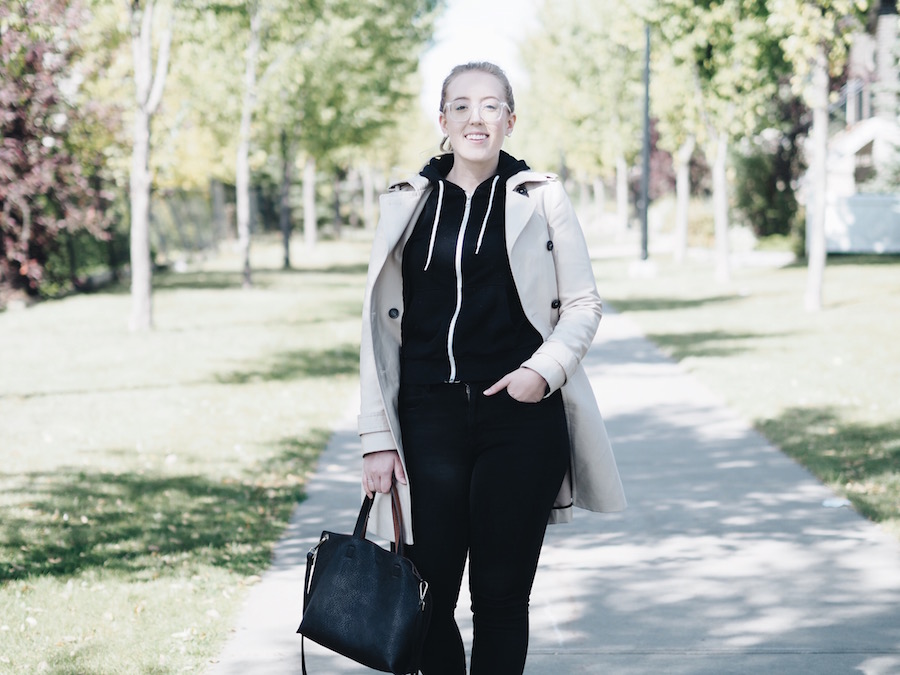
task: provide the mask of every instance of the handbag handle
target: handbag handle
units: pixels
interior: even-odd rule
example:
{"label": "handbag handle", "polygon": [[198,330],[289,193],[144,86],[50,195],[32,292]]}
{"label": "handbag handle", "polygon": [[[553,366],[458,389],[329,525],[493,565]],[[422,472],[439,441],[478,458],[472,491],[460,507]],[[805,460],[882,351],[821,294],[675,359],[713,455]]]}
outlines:
{"label": "handbag handle", "polygon": [[[405,543],[405,531],[399,495],[396,484],[394,482],[391,487],[391,502],[394,532],[394,544],[392,547],[400,556],[404,555]],[[371,509],[375,498],[366,496],[361,507],[354,530],[353,537],[361,539],[365,538],[368,520]]]}

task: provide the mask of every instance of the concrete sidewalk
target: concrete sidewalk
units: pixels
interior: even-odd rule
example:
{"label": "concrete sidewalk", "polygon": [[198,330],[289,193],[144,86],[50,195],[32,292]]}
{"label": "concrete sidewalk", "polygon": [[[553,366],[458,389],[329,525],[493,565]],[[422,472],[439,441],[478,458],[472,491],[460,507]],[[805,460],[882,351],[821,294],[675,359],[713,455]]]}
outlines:
{"label": "concrete sidewalk", "polygon": [[[890,675],[900,673],[900,544],[847,507],[829,508],[823,504],[835,496],[808,473],[770,445],[678,365],[663,356],[626,317],[607,314],[585,364],[607,422],[630,504],[622,514],[592,514],[577,510],[574,523],[549,527],[532,599],[529,675],[603,673],[619,675],[659,673],[706,675],[773,673]],[[252,590],[232,636],[209,675],[283,675],[300,672],[300,637],[294,633],[299,622],[306,553],[324,529],[350,532],[359,507],[359,449],[353,414],[348,410],[347,422],[333,437],[279,547],[272,567]],[[370,672],[307,641],[307,661],[311,675]],[[472,640],[465,590],[458,611],[467,644]]]}

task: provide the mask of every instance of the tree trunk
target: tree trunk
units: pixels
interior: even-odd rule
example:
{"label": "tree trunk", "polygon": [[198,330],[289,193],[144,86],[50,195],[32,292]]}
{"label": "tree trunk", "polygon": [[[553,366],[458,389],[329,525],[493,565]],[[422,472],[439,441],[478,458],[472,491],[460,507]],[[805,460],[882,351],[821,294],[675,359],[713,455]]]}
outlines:
{"label": "tree trunk", "polygon": [[361,169],[363,190],[364,227],[369,230],[374,230],[376,226],[376,213],[375,192],[373,170],[370,164],[366,162]]}
{"label": "tree trunk", "polygon": [[132,331],[144,331],[152,329],[152,272],[149,234],[151,177],[149,167],[150,145],[150,123],[161,99],[167,73],[172,34],[173,17],[170,12],[168,23],[162,34],[154,74],[152,47],[152,27],[155,10],[154,0],[147,0],[142,10],[129,3],[135,88],[135,107],[130,185],[130,204],[131,210],[130,247],[132,309],[129,326]]}
{"label": "tree trunk", "polygon": [[340,239],[342,227],[341,202],[340,196],[343,180],[346,173],[339,169],[336,169],[333,178],[333,231],[335,239]]}
{"label": "tree trunk", "polygon": [[598,175],[593,178],[592,190],[594,205],[593,207],[595,216],[594,221],[597,228],[601,227],[603,223],[605,208],[605,188],[603,180]]}
{"label": "tree trunk", "polygon": [[730,280],[729,243],[728,236],[729,221],[727,185],[727,157],[728,141],[726,133],[722,131],[715,131],[713,137],[715,152],[713,171],[713,208],[714,212],[716,276],[717,281],[725,282]]}
{"label": "tree trunk", "polygon": [[210,189],[212,197],[212,206],[213,226],[212,230],[214,247],[217,247],[221,240],[227,236],[227,220],[226,211],[225,192],[223,183],[216,179],[211,179],[210,184]]}
{"label": "tree trunk", "polygon": [[578,184],[578,203],[579,201],[578,212],[583,226],[593,225],[590,220],[592,200],[591,189],[591,185],[587,180],[579,179]]}
{"label": "tree trunk", "polygon": [[149,219],[150,178],[149,169],[150,131],[150,116],[140,103],[135,111],[130,187],[130,250],[132,310],[129,326],[132,331],[145,331],[153,328],[152,307],[152,265],[150,252]]}
{"label": "tree trunk", "polygon": [[629,209],[628,202],[627,165],[624,155],[616,157],[616,190],[617,212],[617,225],[619,229],[624,230],[628,228],[628,213]]}
{"label": "tree trunk", "polygon": [[811,205],[806,236],[807,240],[808,262],[807,285],[804,304],[807,311],[814,312],[822,310],[824,274],[826,262],[825,228],[827,176],[826,172],[828,120],[828,97],[829,81],[827,67],[827,57],[823,46],[819,46],[813,66],[810,95],[813,120],[811,136],[812,146],[812,158],[810,173],[812,178],[811,195]]}
{"label": "tree trunk", "polygon": [[250,33],[246,56],[243,100],[236,161],[236,198],[238,241],[243,263],[243,288],[252,287],[252,275],[250,261],[251,234],[249,150],[252,119],[256,96],[256,72],[259,48],[260,19],[259,6],[253,1],[250,5]]}
{"label": "tree trunk", "polygon": [[61,232],[64,238],[69,270],[69,280],[74,288],[78,288],[78,265],[77,254],[75,244],[75,236],[71,231],[63,230]]}
{"label": "tree trunk", "polygon": [[898,78],[896,49],[898,26],[898,19],[895,2],[882,2],[877,20],[876,35],[876,48],[877,52],[875,57],[877,86],[874,99],[875,115],[889,120],[895,124],[898,116],[897,101],[897,82]]}
{"label": "tree trunk", "polygon": [[676,152],[676,202],[675,225],[675,236],[673,254],[675,261],[680,264],[684,262],[686,256],[688,233],[688,214],[690,195],[690,160],[695,148],[696,141],[694,136],[690,135]]}
{"label": "tree trunk", "polygon": [[317,240],[316,197],[316,162],[315,158],[309,155],[304,166],[303,185],[304,223],[304,242],[307,248],[311,249],[316,246]]}
{"label": "tree trunk", "polygon": [[280,194],[279,224],[282,235],[284,252],[283,257],[283,269],[291,269],[290,249],[291,235],[292,226],[291,219],[290,190],[293,174],[294,154],[292,145],[289,141],[286,131],[282,131],[281,136],[282,168],[282,178]]}

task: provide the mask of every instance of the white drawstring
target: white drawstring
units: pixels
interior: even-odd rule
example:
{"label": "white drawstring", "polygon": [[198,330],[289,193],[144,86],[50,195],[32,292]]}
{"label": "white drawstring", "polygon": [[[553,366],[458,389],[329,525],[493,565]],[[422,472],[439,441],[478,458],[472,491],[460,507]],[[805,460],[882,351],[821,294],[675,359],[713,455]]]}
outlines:
{"label": "white drawstring", "polygon": [[475,253],[476,255],[479,253],[489,216],[491,212],[496,186],[499,179],[499,175],[494,177],[491,189],[488,206],[486,211],[477,242]]}
{"label": "white drawstring", "polygon": [[441,209],[444,192],[444,181],[438,181],[439,193],[432,230],[427,257],[424,269],[424,271],[427,271],[431,261],[433,252]]}

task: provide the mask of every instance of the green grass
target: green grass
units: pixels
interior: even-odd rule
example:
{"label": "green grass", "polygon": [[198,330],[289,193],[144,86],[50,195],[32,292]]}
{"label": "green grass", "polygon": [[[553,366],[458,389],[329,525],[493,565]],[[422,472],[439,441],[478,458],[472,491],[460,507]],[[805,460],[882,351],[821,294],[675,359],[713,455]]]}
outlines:
{"label": "green grass", "polygon": [[26,310],[0,314],[0,672],[95,674],[201,672],[220,648],[246,588],[258,580],[295,504],[303,499],[305,478],[335,423],[344,416],[356,382],[361,304],[368,242],[324,242],[311,254],[297,249],[298,270],[280,271],[278,245],[263,241],[254,247],[255,289],[241,290],[238,260],[227,253],[187,273],[158,275],[154,297],[156,331],[135,336],[126,330],[130,302],[126,287],[44,303]]}
{"label": "green grass", "polygon": [[893,256],[841,256],[829,258],[824,291],[825,309],[813,315],[802,310],[807,268],[801,265],[778,268],[746,267],[734,270],[732,282],[716,285],[711,264],[691,262],[679,268],[666,257],[654,258],[657,275],[650,279],[628,277],[629,260],[597,260],[598,285],[606,303],[634,319],[654,342],[716,391],[763,434],[832,487],[851,500],[857,510],[900,536],[900,339],[900,258]]}

